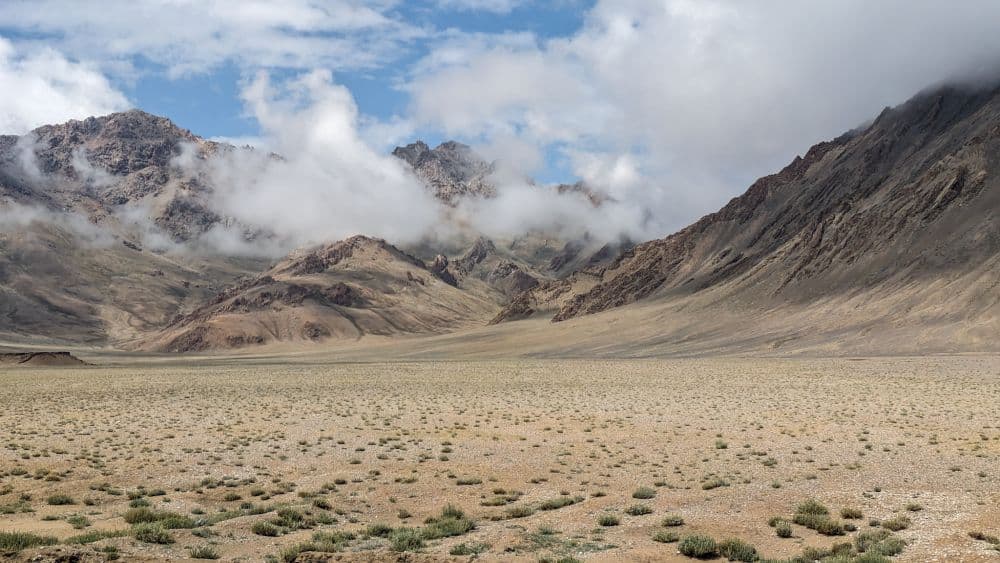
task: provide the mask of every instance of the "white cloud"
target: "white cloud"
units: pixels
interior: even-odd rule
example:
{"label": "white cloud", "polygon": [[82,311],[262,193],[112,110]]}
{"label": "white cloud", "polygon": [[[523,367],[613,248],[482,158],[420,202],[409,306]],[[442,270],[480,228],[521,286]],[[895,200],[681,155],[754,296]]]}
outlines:
{"label": "white cloud", "polygon": [[776,170],[814,143],[836,135],[876,115],[883,106],[897,104],[936,81],[980,70],[1000,60],[1000,34],[996,33],[1000,5],[983,0],[949,4],[908,0],[752,3],[723,0],[600,0],[586,16],[584,27],[571,37],[541,42],[451,39],[445,56],[434,52],[411,79],[413,120],[418,127],[438,129],[491,146],[496,138],[515,138],[542,147],[560,147],[584,179],[612,191],[631,204],[649,209],[658,221],[647,235],[662,235],[685,224],[744,190],[753,179]]}
{"label": "white cloud", "polygon": [[397,243],[414,242],[432,230],[439,219],[440,206],[400,160],[371,148],[362,137],[357,109],[350,91],[334,82],[329,71],[312,71],[276,86],[263,71],[244,88],[243,97],[248,108],[262,126],[265,144],[282,157],[276,158],[261,151],[235,151],[222,154],[208,161],[206,171],[215,187],[215,204],[219,212],[248,225],[262,226],[290,247],[341,239],[358,233],[385,238]]}
{"label": "white cloud", "polygon": [[0,36],[0,90],[3,94],[0,98],[0,134],[20,134],[44,124],[62,122],[72,118],[83,118],[107,113],[127,108],[129,104],[125,96],[113,87],[103,74],[88,65],[71,61],[50,48],[27,52],[19,52],[11,42]]}
{"label": "white cloud", "polygon": [[442,9],[448,9],[460,11],[482,11],[503,14],[509,13],[517,7],[525,4],[527,0],[437,0],[437,6]]}
{"label": "white cloud", "polygon": [[132,57],[138,56],[165,66],[172,77],[206,71],[228,61],[235,61],[240,67],[329,68],[365,68],[396,55],[401,45],[423,35],[424,31],[386,14],[396,3],[391,0],[285,0],[278,2],[267,0],[102,0],[99,5],[73,0],[34,0],[30,2],[13,1],[0,3],[0,20],[17,29],[43,35],[45,44],[77,56],[100,61],[106,69],[116,73],[130,73]]}

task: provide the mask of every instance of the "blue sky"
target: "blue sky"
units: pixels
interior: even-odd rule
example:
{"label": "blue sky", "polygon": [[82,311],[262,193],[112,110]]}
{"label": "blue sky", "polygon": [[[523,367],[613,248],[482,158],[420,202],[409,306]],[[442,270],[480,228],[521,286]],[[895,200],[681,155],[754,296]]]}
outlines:
{"label": "blue sky", "polygon": [[[133,58],[139,77],[133,80],[118,79],[115,83],[136,106],[148,112],[169,117],[179,125],[205,137],[241,137],[258,135],[259,127],[255,120],[244,112],[239,96],[241,83],[245,70],[229,60],[206,72],[180,77],[169,77],[164,66],[149,61],[140,55]],[[441,9],[429,2],[405,2],[396,9],[403,19],[437,30],[455,29],[465,33],[499,34],[529,32],[542,41],[550,38],[569,36],[579,30],[585,13],[594,3],[590,0],[566,0],[553,2],[536,2],[515,6],[509,13],[456,9]],[[398,82],[406,77],[409,68],[435,47],[431,41],[414,41],[403,48],[382,67],[359,70],[332,68],[337,81],[350,89],[361,112],[374,118],[385,119],[406,113],[409,96],[398,87]],[[25,37],[23,30],[0,29],[0,34],[14,38]],[[441,142],[441,134],[425,130],[422,135],[431,142]]]}

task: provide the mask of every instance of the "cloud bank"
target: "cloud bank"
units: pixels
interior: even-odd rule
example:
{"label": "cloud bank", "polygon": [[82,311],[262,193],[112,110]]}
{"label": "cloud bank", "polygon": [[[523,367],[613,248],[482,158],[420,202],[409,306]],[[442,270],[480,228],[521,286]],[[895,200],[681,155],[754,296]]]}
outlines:
{"label": "cloud bank", "polygon": [[9,41],[0,36],[0,90],[3,94],[0,98],[0,134],[22,134],[43,124],[63,122],[69,119],[109,113],[127,108],[129,104],[124,95],[112,86],[108,79],[91,65],[71,61],[56,51],[48,48],[24,51],[19,50]]}
{"label": "cloud bank", "polygon": [[[983,1],[948,3],[903,1],[773,2],[600,0],[587,15],[583,29],[570,37],[544,41],[508,41],[478,36],[452,37],[443,48],[447,57],[432,54],[406,85],[412,96],[412,119],[422,126],[488,145],[498,138],[560,152],[575,175],[650,210],[659,224],[649,233],[662,236],[735,196],[757,177],[775,171],[816,142],[834,136],[875,116],[885,105],[895,105],[935,82],[988,71],[1000,60],[999,4]],[[610,181],[623,175],[639,177],[620,182]]]}

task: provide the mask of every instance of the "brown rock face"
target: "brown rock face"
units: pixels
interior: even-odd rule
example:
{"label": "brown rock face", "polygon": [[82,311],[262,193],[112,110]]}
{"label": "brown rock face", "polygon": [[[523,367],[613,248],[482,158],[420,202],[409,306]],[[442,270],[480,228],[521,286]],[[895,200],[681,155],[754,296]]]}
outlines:
{"label": "brown rock face", "polygon": [[441,254],[430,266],[380,239],[356,236],[349,239],[291,255],[263,273],[227,288],[190,313],[177,316],[166,328],[146,341],[145,347],[174,352],[234,348],[279,341],[321,341],[328,338],[358,338],[370,334],[432,333],[469,324],[482,324],[495,313],[496,304],[460,289],[449,270],[449,261]]}
{"label": "brown rock face", "polygon": [[[0,137],[0,196],[23,204],[40,205],[61,211],[77,211],[98,221],[114,213],[118,207],[128,204],[144,203],[150,210],[149,219],[177,241],[187,240],[208,230],[221,219],[204,201],[211,189],[196,179],[188,178],[171,164],[188,144],[202,157],[215,152],[233,148],[206,141],[175,125],[170,120],[137,110],[131,110],[105,116],[41,127],[21,138],[10,136]],[[24,154],[32,154],[39,176],[24,168]]]}
{"label": "brown rock face", "polygon": [[494,165],[483,160],[466,145],[452,141],[446,142],[431,150],[422,140],[403,147],[396,147],[392,154],[408,163],[417,175],[425,182],[437,198],[448,204],[455,204],[460,198],[469,196],[480,197],[493,197],[496,193],[495,187],[487,180],[494,170]]}
{"label": "brown rock face", "polygon": [[[997,263],[1000,247],[1000,90],[969,92],[950,87],[920,94],[897,108],[885,110],[871,125],[815,146],[778,173],[759,180],[717,212],[664,239],[643,243],[624,253],[601,274],[600,282],[570,299],[553,318],[558,321],[651,298],[668,299],[713,289],[731,308],[741,303],[778,307],[790,303],[807,304],[830,296],[927,284],[936,279],[951,279]],[[981,314],[986,301],[971,295],[967,311],[951,311],[952,316]],[[991,315],[995,314],[996,299],[986,310]]]}

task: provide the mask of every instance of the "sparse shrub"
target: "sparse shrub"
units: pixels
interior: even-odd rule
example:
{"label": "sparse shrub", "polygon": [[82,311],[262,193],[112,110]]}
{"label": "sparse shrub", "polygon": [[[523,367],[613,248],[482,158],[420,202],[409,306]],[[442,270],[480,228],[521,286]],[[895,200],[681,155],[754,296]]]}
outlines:
{"label": "sparse shrub", "polygon": [[911,521],[907,516],[898,516],[888,520],[882,521],[881,526],[886,529],[893,531],[900,531],[910,527]]}
{"label": "sparse shrub", "polygon": [[56,494],[49,496],[46,500],[47,504],[56,506],[61,505],[71,505],[75,504],[75,500],[71,496],[64,494]]}
{"label": "sparse shrub", "polygon": [[671,543],[676,542],[680,539],[677,533],[665,530],[657,530],[652,537],[653,540],[660,543]]}
{"label": "sparse shrub", "polygon": [[620,524],[620,518],[614,514],[607,513],[601,514],[598,518],[598,524],[604,527],[609,527],[616,526]]}
{"label": "sparse shrub", "polygon": [[539,504],[538,509],[545,511],[559,509],[582,501],[584,497],[578,497],[561,496],[547,500]]}
{"label": "sparse shrub", "polygon": [[675,527],[683,525],[685,521],[683,517],[679,515],[675,514],[671,514],[666,516],[661,523],[664,527]]}
{"label": "sparse shrub", "polygon": [[219,559],[220,555],[212,546],[200,546],[198,547],[191,548],[190,553],[190,557],[193,559],[199,559],[212,560]]}
{"label": "sparse shrub", "polygon": [[651,506],[640,504],[636,504],[629,507],[625,510],[626,514],[632,516],[636,516],[647,515],[653,513],[653,510]]}
{"label": "sparse shrub", "polygon": [[640,487],[640,488],[633,492],[632,497],[636,499],[644,500],[653,499],[656,495],[656,491],[652,487]]}
{"label": "sparse shrub", "polygon": [[448,504],[443,508],[440,516],[428,518],[425,522],[425,528],[421,531],[424,539],[430,540],[462,535],[467,533],[475,529],[475,523],[465,515],[463,511],[454,505]]}
{"label": "sparse shrub", "polygon": [[132,535],[139,541],[147,543],[160,544],[169,544],[175,542],[170,532],[159,523],[140,523],[132,527]]}
{"label": "sparse shrub", "polygon": [[793,536],[793,531],[791,525],[786,521],[779,521],[775,526],[775,532],[778,537],[783,538],[789,538]]}
{"label": "sparse shrub", "polygon": [[367,528],[365,535],[369,537],[376,537],[387,538],[392,533],[393,528],[387,524],[381,523],[374,523]]}
{"label": "sparse shrub", "polygon": [[806,527],[824,535],[843,535],[845,531],[842,523],[835,521],[824,515],[800,514],[794,516],[793,522]]}
{"label": "sparse shrub", "polygon": [[702,483],[702,490],[711,490],[716,488],[725,487],[729,486],[729,482],[721,478],[712,478]]}
{"label": "sparse shrub", "polygon": [[535,510],[529,506],[522,505],[520,506],[515,506],[508,508],[505,512],[506,518],[511,519],[522,518],[530,516],[534,514]]}
{"label": "sparse shrub", "polygon": [[7,553],[16,553],[22,550],[36,547],[52,545],[58,542],[56,538],[48,536],[39,536],[34,534],[18,532],[0,532],[0,552]]}
{"label": "sparse shrub", "polygon": [[820,502],[814,499],[810,499],[798,505],[796,509],[796,514],[823,515],[828,515],[829,513],[828,509]]}
{"label": "sparse shrub", "polygon": [[481,554],[489,549],[489,544],[481,543],[471,543],[473,544],[460,543],[450,549],[449,554],[455,556],[472,556]]}
{"label": "sparse shrub", "polygon": [[719,548],[717,543],[713,538],[703,535],[689,535],[680,540],[678,547],[678,551],[683,555],[695,558],[709,558],[716,557],[719,553]]}
{"label": "sparse shrub", "polygon": [[251,528],[252,533],[262,536],[273,537],[280,535],[280,529],[275,525],[266,521],[258,521],[253,524]]}
{"label": "sparse shrub", "polygon": [[840,513],[841,517],[845,519],[860,519],[864,517],[860,509],[847,507],[842,509]]}
{"label": "sparse shrub", "polygon": [[393,550],[400,552],[413,551],[424,547],[424,541],[420,532],[412,528],[404,528],[396,528],[389,537]]}
{"label": "sparse shrub", "polygon": [[758,560],[759,556],[755,547],[752,545],[739,539],[731,538],[718,543],[718,553],[730,561],[748,562],[752,563]]}

